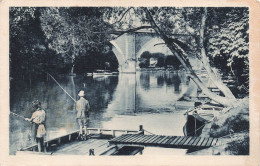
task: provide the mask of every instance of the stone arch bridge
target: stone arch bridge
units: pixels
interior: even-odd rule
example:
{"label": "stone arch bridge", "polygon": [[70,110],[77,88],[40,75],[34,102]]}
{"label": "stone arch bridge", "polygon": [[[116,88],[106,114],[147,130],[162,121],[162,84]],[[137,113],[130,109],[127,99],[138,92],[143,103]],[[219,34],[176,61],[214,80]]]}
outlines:
{"label": "stone arch bridge", "polygon": [[[133,32],[129,33],[126,33],[111,41],[110,42],[112,45],[112,50],[116,56],[118,60],[119,66],[118,70],[122,73],[135,73],[138,63],[138,59],[144,51],[148,51],[153,48],[157,44],[164,43],[164,41],[154,33],[150,32]],[[157,51],[160,52],[160,50]]]}
{"label": "stone arch bridge", "polygon": [[154,45],[159,43],[163,43],[163,40],[156,36],[156,34],[152,33],[137,32],[134,32],[130,33],[126,33],[111,41],[110,42],[112,45],[112,50],[116,56],[118,60],[119,66],[118,70],[120,71],[118,72],[129,73],[135,73],[136,71],[138,57],[139,58],[143,52],[149,50],[149,48],[154,47]]}

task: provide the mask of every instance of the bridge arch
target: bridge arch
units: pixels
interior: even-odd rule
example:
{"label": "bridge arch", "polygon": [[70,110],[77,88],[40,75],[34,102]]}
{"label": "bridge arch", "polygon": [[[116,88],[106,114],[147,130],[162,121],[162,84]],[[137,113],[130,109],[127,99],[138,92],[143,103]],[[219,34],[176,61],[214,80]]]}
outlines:
{"label": "bridge arch", "polygon": [[114,47],[113,46],[112,50],[116,56],[117,59],[119,63],[119,65],[123,65],[121,64],[125,62],[125,60],[124,55],[122,51],[115,41],[110,41],[110,42]]}
{"label": "bridge arch", "polygon": [[[136,58],[139,59],[141,57],[142,53],[154,47],[158,47],[154,45],[163,43],[165,42],[160,38],[156,37],[154,37],[152,38],[148,41],[146,43],[145,42],[143,46],[141,46],[141,48],[136,54]],[[165,47],[168,49],[166,46]],[[159,50],[158,52],[160,52]]]}
{"label": "bridge arch", "polygon": [[[118,67],[119,72],[134,73],[136,72],[136,68],[138,68],[139,64],[138,66],[139,61],[138,60],[144,51],[161,52],[165,54],[166,54],[171,51],[164,45],[154,46],[157,44],[164,43],[164,41],[160,38],[154,34],[148,33],[142,33],[138,32],[136,33],[126,33],[111,41],[110,42],[112,45],[112,50],[116,56],[117,59],[119,64],[119,69]],[[156,49],[156,47],[158,47],[158,51],[154,49]]]}

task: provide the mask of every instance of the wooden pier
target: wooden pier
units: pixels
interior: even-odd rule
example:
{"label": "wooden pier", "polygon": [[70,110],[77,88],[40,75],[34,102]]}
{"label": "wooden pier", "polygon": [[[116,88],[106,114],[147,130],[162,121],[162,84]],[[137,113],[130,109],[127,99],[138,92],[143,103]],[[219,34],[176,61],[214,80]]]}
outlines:
{"label": "wooden pier", "polygon": [[59,137],[48,140],[44,142],[44,153],[38,153],[38,146],[35,144],[28,147],[20,148],[22,149],[18,150],[16,154],[23,155],[23,154],[52,155],[68,154],[101,155],[112,155],[116,154],[118,150],[121,150],[117,147],[111,146],[108,141],[113,138],[114,138],[123,134],[132,133],[138,134],[143,133],[143,131],[133,130],[113,130],[109,129],[91,128],[87,128],[88,133],[89,133],[88,137],[90,137],[85,141],[79,141],[78,139],[79,131],[75,131]]}
{"label": "wooden pier", "polygon": [[75,155],[134,155],[141,152],[147,146],[159,147],[170,148],[181,148],[195,150],[221,145],[221,139],[208,137],[208,138],[201,137],[185,136],[176,136],[154,135],[144,135],[144,130],[141,124],[138,131],[130,130],[116,130],[93,128],[87,128],[89,134],[87,140],[81,141],[78,140],[78,131],[73,132],[44,142],[44,153],[39,153],[37,149],[37,145],[33,145],[28,147],[22,148],[16,153],[21,155],[26,154],[54,155],[67,155],[65,154]]}
{"label": "wooden pier", "polygon": [[192,148],[205,148],[213,146],[220,145],[221,144],[221,140],[217,138],[210,138],[212,137],[206,138],[201,137],[185,136],[173,136],[153,135],[132,134],[124,134],[109,141],[111,145],[112,144],[131,144],[147,146],[156,146],[172,148],[183,148],[187,149]]}

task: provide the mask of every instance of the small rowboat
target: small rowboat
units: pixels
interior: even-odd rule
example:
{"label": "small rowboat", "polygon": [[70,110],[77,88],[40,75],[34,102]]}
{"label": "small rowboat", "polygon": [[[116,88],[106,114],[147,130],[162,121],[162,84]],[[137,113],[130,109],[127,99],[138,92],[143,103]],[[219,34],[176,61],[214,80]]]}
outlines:
{"label": "small rowboat", "polygon": [[223,110],[224,109],[223,107],[205,104],[187,111],[185,114],[187,116],[187,120],[183,128],[184,135],[189,136],[197,136],[201,135],[203,129],[206,124],[212,121],[212,120],[218,116],[219,112]]}

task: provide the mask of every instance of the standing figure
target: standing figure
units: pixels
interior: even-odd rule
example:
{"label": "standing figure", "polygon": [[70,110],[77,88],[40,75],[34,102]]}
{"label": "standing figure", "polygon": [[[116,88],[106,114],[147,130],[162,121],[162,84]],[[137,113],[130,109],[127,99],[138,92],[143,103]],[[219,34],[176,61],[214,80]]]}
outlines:
{"label": "standing figure", "polygon": [[43,148],[44,138],[45,134],[46,136],[45,123],[45,111],[41,109],[41,103],[37,100],[36,100],[32,102],[32,106],[34,110],[34,111],[31,118],[25,118],[25,120],[32,122],[32,133],[33,139],[38,145],[38,151],[41,152]]}
{"label": "standing figure", "polygon": [[[84,97],[85,95],[83,90],[81,90],[78,95],[80,98],[76,103],[77,117],[77,121],[79,125],[80,129],[79,132],[80,130],[80,138],[85,139],[86,139],[87,133],[87,124],[89,116],[89,114],[88,113],[90,108],[88,100],[87,101]],[[84,128],[84,135],[83,132],[83,126]]]}

